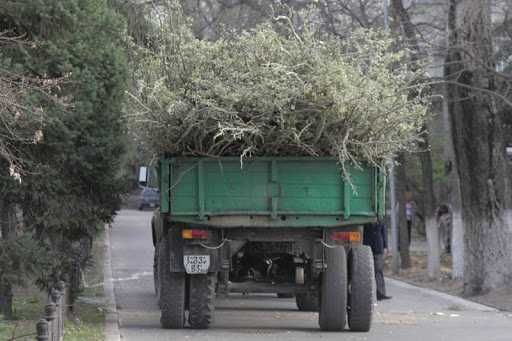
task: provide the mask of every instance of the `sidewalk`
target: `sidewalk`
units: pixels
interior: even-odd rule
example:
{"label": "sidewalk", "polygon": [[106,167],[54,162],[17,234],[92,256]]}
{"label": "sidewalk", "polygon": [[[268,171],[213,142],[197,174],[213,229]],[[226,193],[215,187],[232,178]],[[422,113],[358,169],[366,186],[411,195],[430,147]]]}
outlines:
{"label": "sidewalk", "polygon": [[[389,255],[386,259],[385,275],[391,278],[416,286],[461,298],[463,297],[463,280],[456,280],[451,278],[451,254],[441,254],[441,276],[436,280],[431,280],[427,274],[427,244],[425,240],[420,240],[416,239],[411,242],[410,250],[411,268],[400,271],[399,275],[392,274],[390,270],[391,257]],[[512,311],[512,289],[501,289],[479,296],[467,298],[463,298],[467,300],[505,311]]]}

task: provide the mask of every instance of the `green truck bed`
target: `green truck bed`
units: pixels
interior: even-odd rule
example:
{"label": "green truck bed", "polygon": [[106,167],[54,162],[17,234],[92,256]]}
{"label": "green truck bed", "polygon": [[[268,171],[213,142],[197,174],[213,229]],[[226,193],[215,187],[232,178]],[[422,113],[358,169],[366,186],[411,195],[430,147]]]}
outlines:
{"label": "green truck bed", "polygon": [[357,225],[375,220],[376,216],[384,214],[384,177],[376,168],[350,169],[352,186],[343,179],[340,168],[336,160],[331,158],[281,157],[263,157],[244,160],[242,165],[239,158],[226,157],[224,158],[171,158],[159,160],[159,173],[161,204],[160,212],[169,214],[172,221],[176,222],[224,227],[247,227],[251,226],[272,227],[293,227]]}

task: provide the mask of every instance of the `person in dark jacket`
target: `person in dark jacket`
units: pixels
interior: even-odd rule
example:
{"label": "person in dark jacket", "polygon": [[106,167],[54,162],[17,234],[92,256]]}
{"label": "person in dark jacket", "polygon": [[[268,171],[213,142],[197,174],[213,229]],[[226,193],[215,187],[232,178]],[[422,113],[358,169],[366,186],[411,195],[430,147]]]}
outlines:
{"label": "person in dark jacket", "polygon": [[387,240],[387,230],[385,224],[379,221],[373,224],[366,224],[364,227],[363,244],[368,246],[372,249],[374,260],[374,265],[377,293],[377,300],[391,299],[391,297],[386,295],[386,291],[383,272],[384,264],[384,257],[387,253],[387,249],[388,245]]}

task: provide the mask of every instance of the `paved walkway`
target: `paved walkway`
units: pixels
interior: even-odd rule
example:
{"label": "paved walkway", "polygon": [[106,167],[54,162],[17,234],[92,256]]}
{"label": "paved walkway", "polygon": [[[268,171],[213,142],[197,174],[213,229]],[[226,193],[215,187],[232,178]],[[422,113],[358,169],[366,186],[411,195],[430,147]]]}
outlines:
{"label": "paved walkway", "polygon": [[270,295],[233,296],[229,299],[217,302],[216,320],[210,330],[162,330],[159,325],[159,312],[154,295],[152,272],[153,250],[149,225],[151,213],[127,210],[120,212],[112,229],[112,264],[116,297],[120,321],[120,329],[122,340],[136,341],[199,340],[217,341],[262,340],[285,340],[310,341],[314,339],[324,340],[413,341],[440,341],[444,340],[483,341],[512,341],[512,315],[484,309],[476,305],[467,305],[414,287],[388,282],[388,292],[394,299],[381,303],[377,306],[372,330],[368,333],[327,333],[318,331],[317,313],[298,312],[293,299],[277,299]]}

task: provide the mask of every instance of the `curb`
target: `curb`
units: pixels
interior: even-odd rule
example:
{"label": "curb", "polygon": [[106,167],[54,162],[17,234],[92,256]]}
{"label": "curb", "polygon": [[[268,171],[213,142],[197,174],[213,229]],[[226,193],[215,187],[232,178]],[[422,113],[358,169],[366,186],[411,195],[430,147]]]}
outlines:
{"label": "curb", "polygon": [[104,294],[106,303],[105,306],[105,341],[119,341],[121,340],[119,328],[119,316],[117,310],[116,301],[114,291],[114,285],[112,271],[110,237],[111,232],[108,224],[105,224],[105,233],[104,256]]}
{"label": "curb", "polygon": [[474,302],[463,298],[438,291],[433,289],[425,288],[414,285],[395,279],[386,276],[386,282],[390,283],[396,286],[401,288],[415,290],[427,295],[440,298],[444,300],[448,301],[455,305],[468,309],[480,311],[485,312],[499,312],[499,310],[495,308]]}

